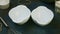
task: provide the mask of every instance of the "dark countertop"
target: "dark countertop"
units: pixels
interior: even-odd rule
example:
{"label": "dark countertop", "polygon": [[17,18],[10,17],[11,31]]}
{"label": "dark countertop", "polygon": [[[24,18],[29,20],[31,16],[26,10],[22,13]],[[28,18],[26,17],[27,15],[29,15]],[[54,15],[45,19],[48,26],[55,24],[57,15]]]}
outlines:
{"label": "dark countertop", "polygon": [[[60,32],[60,27],[59,14],[58,15],[55,11],[55,7],[53,2],[52,4],[41,2],[33,2],[29,5],[26,6],[31,10],[31,11],[37,7],[43,5],[41,6],[45,6],[52,10],[54,12],[55,16],[51,23],[48,25],[43,27],[36,24],[35,24],[31,18],[29,20],[26,24],[22,25],[18,25],[12,22],[13,21],[9,18],[8,13],[10,9],[18,5],[19,5],[18,0],[11,0],[10,7],[8,9],[4,10],[1,10],[0,8],[0,15],[9,25],[12,29],[18,31],[18,32],[22,32],[22,34],[59,34]],[[4,31],[0,32],[0,34],[7,34],[6,30],[7,32],[7,30],[5,26],[3,26],[3,30]]]}

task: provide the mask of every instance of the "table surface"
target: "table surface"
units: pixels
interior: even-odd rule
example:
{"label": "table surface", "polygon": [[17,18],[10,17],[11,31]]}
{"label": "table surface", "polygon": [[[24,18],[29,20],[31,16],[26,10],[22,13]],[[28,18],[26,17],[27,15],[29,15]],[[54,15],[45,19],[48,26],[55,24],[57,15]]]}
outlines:
{"label": "table surface", "polygon": [[[40,6],[45,6],[52,10],[53,11],[55,16],[51,23],[48,25],[43,27],[38,25],[33,22],[32,18],[30,18],[28,22],[23,25],[18,25],[13,22],[12,21],[9,17],[8,14],[9,10],[14,7],[18,5],[19,5],[18,0],[11,0],[10,7],[8,9],[4,10],[0,9],[0,16],[7,22],[5,23],[9,23],[8,24],[12,29],[22,33],[23,34],[59,34],[60,32],[60,23],[59,19],[60,21],[59,17],[60,17],[58,13],[55,12],[55,8],[54,3],[50,4],[51,3],[46,3],[39,1],[41,2],[33,2],[29,5],[26,6],[31,10],[31,11],[37,7]],[[0,32],[0,34],[7,34],[7,30],[5,26],[3,24],[3,30],[4,31]]]}

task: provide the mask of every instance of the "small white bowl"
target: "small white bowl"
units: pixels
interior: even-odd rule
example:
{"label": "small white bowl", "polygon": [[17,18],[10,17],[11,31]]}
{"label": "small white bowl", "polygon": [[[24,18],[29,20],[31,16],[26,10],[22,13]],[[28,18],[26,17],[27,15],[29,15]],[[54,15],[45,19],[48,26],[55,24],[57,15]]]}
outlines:
{"label": "small white bowl", "polygon": [[0,9],[7,9],[9,7],[10,1],[11,0],[0,0]]}
{"label": "small white bowl", "polygon": [[56,1],[55,4],[55,8],[57,13],[60,13],[60,1]]}
{"label": "small white bowl", "polygon": [[30,17],[31,11],[24,5],[19,5],[13,8],[9,11],[9,16],[12,20],[13,22],[21,25],[27,22]]}
{"label": "small white bowl", "polygon": [[42,26],[48,25],[52,20],[54,16],[53,12],[51,10],[44,6],[40,6],[38,7],[32,11],[31,16],[34,22]]}
{"label": "small white bowl", "polygon": [[56,7],[60,8],[60,1],[56,1],[55,4]]}

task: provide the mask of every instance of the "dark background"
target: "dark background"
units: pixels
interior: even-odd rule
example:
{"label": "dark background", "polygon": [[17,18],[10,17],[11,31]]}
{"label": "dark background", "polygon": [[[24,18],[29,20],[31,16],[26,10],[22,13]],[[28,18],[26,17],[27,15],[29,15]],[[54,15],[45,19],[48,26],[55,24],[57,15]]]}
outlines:
{"label": "dark background", "polygon": [[[55,15],[53,20],[52,21],[49,25],[43,27],[38,25],[34,23],[32,19],[30,18],[28,22],[23,25],[18,25],[13,22],[12,21],[9,17],[8,14],[9,10],[14,7],[20,4],[24,4],[25,2],[25,0],[20,1],[18,0],[11,0],[10,3],[10,7],[9,8],[4,10],[0,9],[0,15],[6,22],[12,29],[18,31],[20,33],[21,32],[23,34],[60,34],[60,15],[59,14],[55,12],[55,3],[46,3],[38,0],[36,1],[31,1],[31,3],[27,2],[29,4],[25,4],[31,11],[37,7],[40,6],[45,6],[53,11],[54,15]],[[0,32],[0,34],[7,34],[7,30],[5,26],[3,24],[3,30],[4,31]]]}

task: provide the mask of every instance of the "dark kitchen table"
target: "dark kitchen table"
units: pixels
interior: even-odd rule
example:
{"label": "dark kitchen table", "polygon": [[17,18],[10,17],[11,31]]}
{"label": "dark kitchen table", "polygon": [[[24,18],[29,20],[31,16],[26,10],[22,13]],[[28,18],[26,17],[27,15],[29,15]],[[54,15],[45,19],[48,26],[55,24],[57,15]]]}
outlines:
{"label": "dark kitchen table", "polygon": [[[34,23],[31,17],[30,18],[28,22],[23,25],[18,25],[13,22],[12,21],[9,17],[8,14],[9,10],[14,7],[20,4],[18,1],[19,0],[11,0],[10,5],[10,7],[8,9],[4,10],[0,9],[0,15],[6,22],[6,23],[10,24],[9,25],[12,29],[18,31],[16,32],[21,32],[23,34],[60,34],[60,23],[59,16],[60,18],[59,13],[58,15],[55,11],[55,7],[54,3],[47,3],[39,1],[36,2],[32,1],[30,5],[27,5],[27,6],[31,11],[37,7],[40,6],[45,6],[52,10],[55,16],[51,23],[48,25],[43,27],[38,25]],[[7,30],[5,26],[3,24],[3,30],[4,31],[0,32],[0,34],[7,34]]]}

